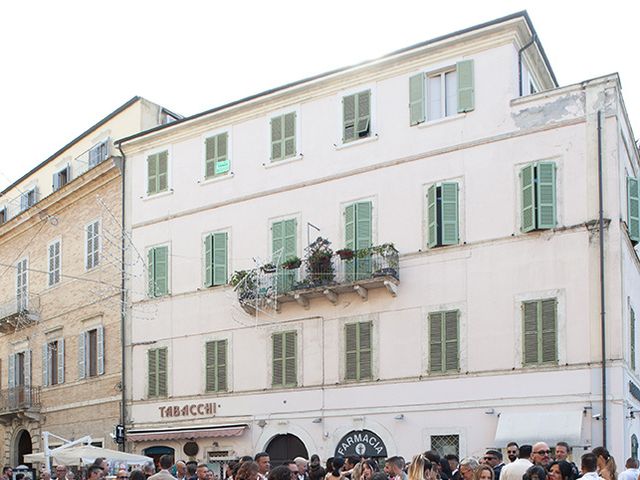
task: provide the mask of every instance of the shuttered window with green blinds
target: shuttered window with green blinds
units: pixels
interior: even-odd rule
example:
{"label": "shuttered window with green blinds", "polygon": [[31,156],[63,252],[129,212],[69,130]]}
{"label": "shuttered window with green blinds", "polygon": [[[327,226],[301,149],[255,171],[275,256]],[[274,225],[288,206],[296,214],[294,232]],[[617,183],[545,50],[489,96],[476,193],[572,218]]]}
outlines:
{"label": "shuttered window with green blinds", "polygon": [[165,346],[164,348],[152,349],[148,350],[148,397],[166,397],[167,395],[168,362],[167,361],[168,350]]}
{"label": "shuttered window with green blinds", "polygon": [[228,132],[224,132],[205,139],[205,177],[206,179],[214,177],[218,175],[223,175],[229,172],[230,166],[230,162],[228,154]]}
{"label": "shuttered window with green blinds", "polygon": [[271,160],[274,161],[285,159],[295,156],[297,152],[296,137],[296,112],[292,112],[272,118],[270,123],[271,127]]}
{"label": "shuttered window with green blinds", "polygon": [[168,246],[159,246],[161,247],[150,248],[147,254],[148,256],[148,293],[150,297],[159,297],[168,294],[168,285],[169,281],[168,274],[169,265],[168,258]]}
{"label": "shuttered window with green blinds", "polygon": [[520,170],[521,202],[521,231],[526,232],[542,229],[550,229],[556,226],[557,211],[556,190],[556,166],[554,162],[540,162],[527,165]]}
{"label": "shuttered window with green blinds", "polygon": [[[344,211],[345,219],[345,247],[352,250],[359,251],[364,251],[372,246],[372,201],[366,201],[364,202],[357,202],[346,206]],[[345,270],[347,281],[352,281],[370,277],[372,268],[370,255],[355,255],[353,259],[345,261]]]}
{"label": "shuttered window with green blinds", "polygon": [[425,121],[425,73],[419,73],[421,74],[414,75],[409,78],[409,100],[410,122],[411,126],[416,125]]}
{"label": "shuttered window with green blinds", "polygon": [[147,188],[147,194],[150,195],[166,191],[168,190],[168,151],[164,151],[147,156],[147,179],[148,183]]}
{"label": "shuttered window with green blinds", "polygon": [[630,365],[632,370],[636,370],[636,325],[635,312],[631,307],[630,312]]}
{"label": "shuttered window with green blinds", "polygon": [[220,232],[207,235],[204,240],[205,262],[205,286],[210,286],[223,285],[227,284],[228,278],[228,236],[227,232]]}
{"label": "shuttered window with green blinds", "polygon": [[474,67],[473,60],[465,60],[457,63],[456,67],[457,73],[457,109],[459,113],[471,111],[474,109],[475,102],[474,85]]}
{"label": "shuttered window with green blinds", "polygon": [[297,385],[297,331],[289,331],[287,332],[281,332],[273,334],[272,339],[272,387],[289,387]]}
{"label": "shuttered window with green blinds", "polygon": [[360,322],[358,323],[350,323],[345,325],[345,379],[358,381],[365,380],[370,380],[372,377],[372,322]]}
{"label": "shuttered window with green blinds", "polygon": [[639,183],[637,178],[629,177],[627,179],[627,197],[628,211],[627,224],[629,236],[634,244],[640,241],[640,198]]}
{"label": "shuttered window with green blinds", "polygon": [[429,314],[429,373],[441,373],[459,370],[459,310],[449,311],[433,312]]}
{"label": "shuttered window with green blinds", "polygon": [[297,219],[288,219],[275,222],[272,225],[272,257],[277,264],[277,289],[279,293],[289,291],[292,287],[296,278],[296,271],[281,268],[281,264],[292,258],[297,256]]}
{"label": "shuttered window with green blinds", "polygon": [[430,248],[439,246],[450,245],[455,245],[459,243],[459,209],[458,192],[459,188],[457,182],[445,182],[441,184],[435,184],[429,187],[427,193],[427,227],[428,245]]}
{"label": "shuttered window with green blinds", "polygon": [[557,362],[557,300],[555,299],[547,299],[523,302],[522,308],[523,314],[523,365],[533,365]]}
{"label": "shuttered window with green blinds", "polygon": [[227,339],[207,342],[205,347],[206,373],[206,392],[223,392],[227,390]]}
{"label": "shuttered window with green blinds", "polygon": [[371,94],[370,90],[360,92],[345,96],[342,101],[343,105],[343,144],[361,138],[370,136],[371,116]]}

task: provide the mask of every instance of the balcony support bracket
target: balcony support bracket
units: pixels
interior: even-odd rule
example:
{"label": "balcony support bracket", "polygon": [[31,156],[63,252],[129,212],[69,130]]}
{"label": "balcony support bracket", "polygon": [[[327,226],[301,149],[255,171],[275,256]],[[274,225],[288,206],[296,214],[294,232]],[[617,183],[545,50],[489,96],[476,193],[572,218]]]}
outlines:
{"label": "balcony support bracket", "polygon": [[304,308],[306,310],[310,309],[309,304],[309,300],[304,295],[297,293],[295,295],[294,293],[294,298],[298,304]]}
{"label": "balcony support bracket", "polygon": [[388,280],[384,280],[384,285],[393,298],[397,296],[398,289],[397,284],[394,283]]}
{"label": "balcony support bracket", "polygon": [[362,299],[363,301],[367,301],[368,299],[368,290],[362,286],[360,285],[356,285],[355,284],[354,289]]}
{"label": "balcony support bracket", "polygon": [[338,295],[333,291],[329,289],[325,289],[323,292],[324,294],[330,302],[335,306],[338,302]]}

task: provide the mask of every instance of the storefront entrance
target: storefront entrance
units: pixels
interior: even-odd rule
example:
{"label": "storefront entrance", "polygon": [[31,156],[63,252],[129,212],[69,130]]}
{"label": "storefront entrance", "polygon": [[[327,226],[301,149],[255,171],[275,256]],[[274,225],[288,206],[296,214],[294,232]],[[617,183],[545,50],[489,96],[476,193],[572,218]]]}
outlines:
{"label": "storefront entrance", "polygon": [[[23,430],[15,437],[14,456],[14,466],[21,465],[25,465],[24,460],[24,455],[33,453],[32,450],[32,442],[30,434],[27,430]],[[30,462],[27,466],[31,467]]]}
{"label": "storefront entrance", "polygon": [[173,448],[164,446],[154,446],[143,450],[143,454],[149,457],[153,458],[154,465],[158,471],[160,470],[159,465],[159,458],[163,455],[167,454],[173,456],[175,459],[175,451]]}
{"label": "storefront entrance", "polygon": [[266,448],[266,451],[269,455],[272,467],[282,465],[283,461],[292,460],[299,456],[308,459],[309,455],[304,443],[296,436],[291,434],[282,434],[280,435],[276,435],[269,443]]}

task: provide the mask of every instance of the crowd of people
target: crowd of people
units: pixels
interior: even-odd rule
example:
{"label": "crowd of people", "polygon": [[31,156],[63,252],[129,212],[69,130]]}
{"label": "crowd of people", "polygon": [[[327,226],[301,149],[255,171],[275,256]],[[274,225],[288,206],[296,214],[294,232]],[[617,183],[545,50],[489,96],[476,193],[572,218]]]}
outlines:
{"label": "crowd of people", "polygon": [[[317,455],[312,455],[309,460],[301,457],[286,461],[273,467],[268,453],[262,451],[254,456],[246,456],[226,464],[222,479],[205,464],[192,461],[174,461],[170,455],[162,455],[157,466],[147,465],[140,469],[118,469],[116,475],[109,475],[109,466],[105,459],[100,458],[77,474],[63,465],[56,465],[54,480],[103,480],[107,479],[124,480],[578,480],[640,480],[638,459],[627,458],[624,471],[618,473],[615,460],[604,447],[598,447],[582,455],[579,467],[569,459],[569,445],[564,442],[557,443],[553,450],[543,441],[530,445],[521,445],[511,442],[506,446],[507,462],[503,461],[503,453],[497,449],[490,449],[481,457],[468,457],[461,460],[454,453],[442,456],[433,449],[416,455],[408,463],[402,456],[395,456],[382,460],[353,456],[328,458],[323,465]],[[13,475],[12,467],[4,466],[0,480],[24,480]],[[51,472],[42,469],[40,476],[41,480],[52,480]]]}

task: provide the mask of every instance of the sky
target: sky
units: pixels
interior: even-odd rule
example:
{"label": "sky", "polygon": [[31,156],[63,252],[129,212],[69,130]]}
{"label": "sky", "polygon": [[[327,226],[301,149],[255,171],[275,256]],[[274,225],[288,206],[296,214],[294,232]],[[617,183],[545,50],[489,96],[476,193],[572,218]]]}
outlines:
{"label": "sky", "polygon": [[606,2],[563,0],[510,1],[504,0],[411,1],[405,0],[325,0],[321,2],[279,0],[261,1],[67,0],[45,1],[3,1],[0,10],[0,103],[5,114],[0,115],[0,141],[4,152],[0,157],[0,190],[14,181],[133,96],[137,94],[185,116],[312,75],[367,60],[413,44],[523,10],[528,11],[561,86],[615,72],[620,73],[625,103],[637,136],[640,135],[640,68],[637,54],[640,1],[610,0]]}

